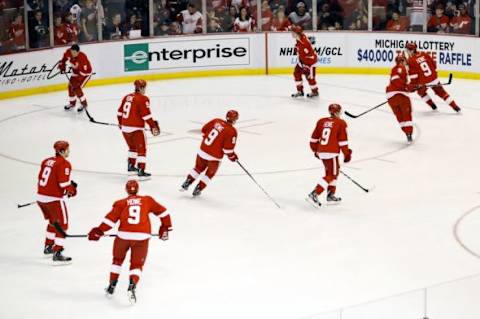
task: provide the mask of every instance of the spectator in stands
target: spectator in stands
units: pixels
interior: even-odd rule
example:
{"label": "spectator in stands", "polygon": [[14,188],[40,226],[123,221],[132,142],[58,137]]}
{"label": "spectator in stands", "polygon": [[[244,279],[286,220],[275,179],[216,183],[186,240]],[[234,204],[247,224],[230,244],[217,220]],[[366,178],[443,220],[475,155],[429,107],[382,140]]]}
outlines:
{"label": "spectator in stands", "polygon": [[401,18],[400,13],[400,11],[397,10],[393,12],[392,17],[387,23],[386,27],[387,31],[407,31],[408,27],[408,21],[406,17]]}
{"label": "spectator in stands", "polygon": [[104,39],[111,40],[115,40],[124,39],[126,36],[125,31],[122,25],[122,18],[120,13],[117,13],[112,16],[111,21],[108,21],[103,31],[104,31]]}
{"label": "spectator in stands", "polygon": [[85,6],[82,10],[81,17],[81,27],[82,31],[81,36],[81,41],[83,42],[98,41],[98,34],[97,19],[98,21],[97,9],[94,4],[93,0],[85,0]]}
{"label": "spectator in stands", "polygon": [[455,16],[450,20],[450,24],[453,33],[466,34],[470,34],[471,32],[472,24],[472,20],[470,16],[468,14],[465,4],[462,3],[457,6],[459,10],[455,12]]}
{"label": "spectator in stands", "polygon": [[81,25],[81,19],[82,9],[78,4],[74,4],[70,9],[69,12],[72,14],[74,22],[79,26]]}
{"label": "spectator in stands", "polygon": [[126,22],[124,30],[127,37],[130,33],[130,31],[135,30],[141,30],[141,21],[139,20],[138,19],[136,14],[132,14],[129,18],[127,24]]}
{"label": "spectator in stands", "polygon": [[167,22],[165,20],[155,27],[154,31],[154,35],[159,36],[165,36],[169,34],[169,26]]}
{"label": "spectator in stands", "polygon": [[[169,3],[165,0],[160,0],[162,1],[158,1],[154,7],[154,16],[153,20],[154,26],[154,30],[159,30],[160,30],[160,26],[165,22],[166,26],[167,25],[171,22],[171,14],[172,10],[169,7]],[[156,31],[154,32],[156,35]]]}
{"label": "spectator in stands", "polygon": [[189,3],[186,10],[181,11],[177,16],[177,20],[182,26],[182,30],[183,34],[202,33],[202,15],[196,8],[195,3]]}
{"label": "spectator in stands", "polygon": [[272,11],[275,16],[277,12],[277,10],[280,8],[278,7],[283,7],[284,14],[285,12],[285,7],[286,3],[285,0],[271,0],[269,4]]}
{"label": "spectator in stands", "polygon": [[27,11],[48,11],[48,0],[27,0]]}
{"label": "spectator in stands", "polygon": [[234,32],[252,32],[256,31],[256,24],[255,20],[251,17],[249,12],[247,8],[243,6],[240,10],[239,16],[235,19],[234,26]]}
{"label": "spectator in stands", "polygon": [[65,24],[66,39],[66,43],[71,45],[74,44],[78,43],[79,26],[78,25],[74,16],[71,12],[67,12],[65,16],[65,21],[64,26]]}
{"label": "spectator in stands", "polygon": [[225,32],[233,32],[234,30],[234,24],[237,17],[237,14],[238,12],[235,6],[230,6],[226,15],[223,16],[222,23],[222,28],[224,31]]}
{"label": "spectator in stands", "polygon": [[230,5],[235,7],[237,12],[240,12],[240,9],[243,7],[248,7],[249,3],[249,0],[231,0],[231,1]]}
{"label": "spectator in stands", "polygon": [[219,21],[221,21],[216,16],[212,16],[214,17],[209,18],[209,22],[207,27],[207,31],[208,33],[212,33],[223,32],[223,30],[220,25]]}
{"label": "spectator in stands", "polygon": [[272,26],[273,19],[274,17],[269,4],[267,0],[262,1],[261,19],[262,17],[262,31],[270,31]]}
{"label": "spectator in stands", "polygon": [[54,44],[55,46],[62,45],[66,44],[66,35],[65,26],[64,26],[62,17],[59,13],[54,16]]}
{"label": "spectator in stands", "polygon": [[292,24],[294,24],[300,26],[305,30],[311,30],[312,23],[312,19],[310,13],[307,11],[306,6],[304,2],[301,1],[297,3],[295,11],[291,12],[288,16]]}
{"label": "spectator in stands", "polygon": [[53,3],[53,10],[55,14],[62,15],[62,16],[70,10],[74,3],[72,0],[54,0]]}
{"label": "spectator in stands", "polygon": [[29,27],[30,47],[34,48],[38,48],[47,47],[49,44],[49,31],[48,24],[44,16],[42,11],[35,11],[33,19],[29,23]]}
{"label": "spectator in stands", "polygon": [[341,25],[341,17],[336,12],[332,12],[330,6],[329,2],[324,2],[326,3],[323,3],[318,14],[318,21],[319,29],[324,30],[334,30],[338,28],[338,25]]}
{"label": "spectator in stands", "polygon": [[289,31],[291,26],[290,20],[288,18],[285,13],[285,9],[283,6],[279,6],[276,12],[276,14],[273,20],[272,27],[272,31]]}
{"label": "spectator in stands", "polygon": [[25,32],[25,25],[23,22],[23,18],[22,14],[16,14],[13,21],[10,26],[9,30],[10,40],[12,48],[11,47],[12,51],[17,51],[24,50],[26,47]]}
{"label": "spectator in stands", "polygon": [[366,30],[368,27],[368,12],[366,6],[363,1],[359,1],[356,8],[353,12],[349,19],[347,19],[347,28],[350,30]]}
{"label": "spectator in stands", "polygon": [[429,20],[427,26],[427,32],[443,33],[447,33],[449,30],[449,22],[450,22],[448,17],[444,15],[444,6],[441,4],[437,4],[435,10],[435,15],[432,16]]}
{"label": "spectator in stands", "polygon": [[178,35],[182,34],[182,32],[180,24],[177,22],[172,22],[170,25],[169,35]]}
{"label": "spectator in stands", "polygon": [[426,18],[423,8],[423,0],[407,0],[407,4],[412,7],[411,8],[410,19],[410,31],[420,32],[423,31],[423,24]]}

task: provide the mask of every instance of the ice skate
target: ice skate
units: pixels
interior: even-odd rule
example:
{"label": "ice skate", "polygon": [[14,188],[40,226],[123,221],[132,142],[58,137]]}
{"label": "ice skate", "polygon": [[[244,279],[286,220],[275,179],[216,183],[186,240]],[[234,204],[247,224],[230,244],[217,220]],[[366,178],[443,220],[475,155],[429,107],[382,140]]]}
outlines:
{"label": "ice skate", "polygon": [[182,192],[187,191],[190,186],[193,182],[193,180],[187,178],[183,183],[181,186],[181,187],[180,191]]}
{"label": "ice skate", "polygon": [[135,291],[136,289],[136,285],[134,282],[130,281],[130,282],[127,293],[128,298],[131,305],[133,305],[135,304],[137,300]]}
{"label": "ice skate", "polygon": [[341,201],[341,198],[340,197],[336,197],[334,194],[330,193],[329,193],[326,198],[327,202],[337,203]]}
{"label": "ice skate", "polygon": [[453,110],[457,112],[457,114],[461,114],[461,109],[457,106],[452,108],[454,109]]}
{"label": "ice skate", "polygon": [[68,104],[70,105],[65,105],[64,108],[64,110],[68,111],[72,110],[75,106],[75,105]]}
{"label": "ice skate", "polygon": [[304,92],[302,91],[298,91],[295,93],[291,94],[291,97],[294,98],[302,97],[304,96]]}
{"label": "ice skate", "polygon": [[308,194],[306,201],[312,204],[315,208],[321,207],[321,203],[318,198],[318,194],[316,194],[315,190]]}
{"label": "ice skate", "polygon": [[438,111],[437,108],[437,107],[434,103],[433,105],[432,103],[431,108],[433,111]]}
{"label": "ice skate", "polygon": [[105,296],[110,299],[111,297],[112,299],[117,283],[116,279],[115,281],[110,282],[109,286],[106,288],[105,289]]}
{"label": "ice skate", "polygon": [[53,245],[46,245],[44,249],[43,254],[47,257],[48,257],[54,253],[53,249]]}
{"label": "ice skate", "polygon": [[142,169],[138,169],[138,174],[137,174],[139,178],[139,180],[143,181],[145,180],[149,180],[151,178],[151,174],[146,172]]}
{"label": "ice skate", "polygon": [[62,250],[56,251],[53,255],[52,259],[53,261],[53,265],[57,266],[58,265],[67,265],[71,263],[72,259],[73,258],[65,256],[62,254],[63,248]]}
{"label": "ice skate", "polygon": [[77,112],[79,113],[83,112],[86,107],[87,106],[82,106],[84,105],[81,106],[77,108]]}
{"label": "ice skate", "polygon": [[128,175],[134,175],[138,174],[138,168],[136,168],[134,164],[128,163],[128,169],[127,167]]}
{"label": "ice skate", "polygon": [[319,96],[319,95],[318,91],[315,92],[307,93],[307,98],[314,98]]}
{"label": "ice skate", "polygon": [[200,185],[197,185],[194,190],[192,194],[195,197],[199,196],[200,194],[201,196],[202,188],[201,190]]}
{"label": "ice skate", "polygon": [[407,144],[412,144],[413,142],[412,134],[408,134],[406,135],[407,137]]}

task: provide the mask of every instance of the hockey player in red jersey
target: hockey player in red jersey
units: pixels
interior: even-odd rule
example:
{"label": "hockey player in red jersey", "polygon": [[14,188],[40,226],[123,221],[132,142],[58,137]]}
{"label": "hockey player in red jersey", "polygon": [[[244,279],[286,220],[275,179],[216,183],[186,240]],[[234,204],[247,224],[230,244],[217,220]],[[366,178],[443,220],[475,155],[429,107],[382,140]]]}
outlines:
{"label": "hockey player in red jersey", "polygon": [[406,65],[406,59],[403,54],[399,54],[395,59],[396,65],[391,69],[390,82],[386,89],[386,91],[388,102],[398,121],[402,130],[406,135],[408,144],[412,143],[413,124],[412,119],[412,111],[410,98],[408,92],[411,92],[415,88],[410,84],[409,86]]}
{"label": "hockey player in red jersey", "polygon": [[313,191],[307,197],[320,207],[321,203],[318,196],[327,189],[327,201],[336,202],[341,201],[341,198],[335,196],[336,188],[336,182],[340,169],[338,157],[341,150],[343,154],[345,164],[351,160],[352,150],[348,148],[347,126],[346,122],[340,118],[342,110],[340,104],[331,104],[328,108],[331,117],[321,118],[317,123],[315,129],[311,136],[310,147],[316,157],[323,161],[325,169],[325,176],[321,178]]}
{"label": "hockey player in red jersey", "polygon": [[68,87],[69,105],[65,105],[65,110],[70,110],[75,107],[77,98],[79,99],[81,106],[76,110],[81,113],[87,106],[87,101],[82,89],[91,76],[92,68],[90,63],[85,53],[81,52],[80,51],[79,45],[75,44],[70,47],[72,48],[66,50],[58,66],[62,73],[66,73],[66,63],[69,62],[72,69],[72,73],[70,78]]}
{"label": "hockey player in red jersey", "polygon": [[168,240],[168,234],[172,229],[171,219],[166,208],[157,202],[150,196],[137,195],[139,184],[133,180],[129,180],[126,184],[126,190],[128,197],[114,202],[112,209],[105,217],[100,225],[91,229],[88,235],[88,240],[98,241],[104,234],[107,231],[114,227],[119,222],[117,236],[114,241],[113,248],[113,259],[110,273],[109,284],[106,290],[107,297],[112,296],[116,287],[123,263],[127,253],[130,249],[130,267],[128,293],[129,299],[132,303],[136,302],[135,290],[140,278],[141,273],[147,256],[149,241],[151,234],[151,226],[149,214],[153,214],[160,218],[161,224],[159,231],[159,238],[162,240]]}
{"label": "hockey player in red jersey", "polygon": [[56,223],[64,230],[68,230],[68,212],[64,200],[64,196],[71,197],[75,196],[77,192],[76,188],[77,184],[71,180],[71,165],[67,159],[70,151],[68,142],[64,141],[58,141],[54,143],[55,156],[46,159],[42,161],[38,176],[37,191],[37,203],[41,210],[45,219],[48,220],[44,251],[45,256],[53,254],[53,260],[55,264],[68,263],[71,261],[71,257],[67,257],[62,254],[64,247],[65,236],[54,227]]}
{"label": "hockey player in red jersey", "polygon": [[413,42],[409,42],[406,46],[407,52],[409,57],[407,62],[409,69],[410,84],[419,87],[417,90],[418,95],[435,111],[437,107],[428,94],[425,85],[436,85],[432,88],[436,95],[443,99],[446,102],[457,112],[462,111],[459,107],[446,91],[440,83],[437,77],[437,67],[436,63],[430,55],[425,52],[421,52],[417,50],[417,45]]}
{"label": "hockey player in red jersey", "polygon": [[293,36],[296,40],[295,48],[298,56],[298,61],[293,73],[297,91],[291,95],[295,98],[304,96],[302,75],[304,75],[311,89],[311,93],[307,93],[307,97],[316,97],[319,95],[316,80],[316,69],[315,65],[317,62],[317,55],[312,45],[307,37],[303,32],[302,27],[297,25],[292,25],[292,32]]}
{"label": "hockey player in red jersey", "polygon": [[145,122],[149,125],[152,135],[157,136],[160,134],[160,128],[157,121],[154,120],[150,111],[150,103],[149,99],[145,94],[147,84],[145,80],[139,79],[134,81],[135,92],[129,94],[124,97],[118,109],[117,114],[118,123],[129,149],[128,156],[128,173],[137,173],[141,179],[148,179],[152,174],[145,172],[146,164],[146,139],[144,131],[145,126]]}
{"label": "hockey player in red jersey", "polygon": [[[198,183],[193,192],[193,196],[197,196],[201,194],[202,190],[206,187],[217,171],[224,155],[228,157],[230,161],[234,162],[238,160],[238,157],[234,151],[237,137],[237,132],[233,125],[235,124],[239,117],[238,111],[231,110],[226,113],[226,121],[217,118],[210,121],[202,127],[202,133],[203,139],[196,158],[195,166],[181,186],[181,191],[186,191],[195,180],[200,177],[200,182]],[[203,176],[199,177],[204,171],[205,173]]]}

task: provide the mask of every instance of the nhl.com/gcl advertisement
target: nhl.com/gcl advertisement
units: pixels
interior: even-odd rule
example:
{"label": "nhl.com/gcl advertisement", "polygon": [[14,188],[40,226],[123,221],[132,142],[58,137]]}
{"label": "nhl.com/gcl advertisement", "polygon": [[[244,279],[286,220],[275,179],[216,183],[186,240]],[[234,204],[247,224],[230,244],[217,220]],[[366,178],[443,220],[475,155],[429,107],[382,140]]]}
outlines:
{"label": "nhl.com/gcl advertisement", "polygon": [[250,65],[250,60],[251,50],[249,37],[243,38],[197,39],[199,40],[188,39],[173,41],[154,41],[146,43],[124,44],[124,68],[125,72],[154,70],[206,67],[227,66],[246,66]]}

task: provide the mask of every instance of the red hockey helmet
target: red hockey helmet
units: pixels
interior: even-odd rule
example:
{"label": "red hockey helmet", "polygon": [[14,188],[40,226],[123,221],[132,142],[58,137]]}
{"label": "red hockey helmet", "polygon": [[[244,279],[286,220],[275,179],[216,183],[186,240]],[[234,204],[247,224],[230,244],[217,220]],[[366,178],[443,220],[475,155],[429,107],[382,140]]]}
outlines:
{"label": "red hockey helmet", "polygon": [[406,45],[406,49],[410,51],[415,52],[417,50],[417,46],[415,42],[408,42]]}
{"label": "red hockey helmet", "polygon": [[336,117],[340,116],[341,111],[342,109],[341,105],[334,103],[335,104],[330,104],[328,108],[329,113],[333,116],[337,116]]}
{"label": "red hockey helmet", "polygon": [[139,187],[139,185],[137,181],[133,180],[128,180],[126,184],[126,191],[129,195],[133,195],[137,194]]}
{"label": "red hockey helmet", "polygon": [[293,32],[298,34],[302,34],[303,32],[303,28],[301,26],[297,25],[292,25],[291,30]]}
{"label": "red hockey helmet", "polygon": [[146,87],[147,83],[145,80],[141,79],[138,79],[134,81],[135,90],[140,90],[138,89],[142,88]]}
{"label": "red hockey helmet", "polygon": [[239,113],[235,110],[229,110],[226,115],[226,118],[227,122],[233,123],[238,120],[239,116]]}
{"label": "red hockey helmet", "polygon": [[61,153],[59,152],[64,151],[69,148],[69,144],[68,142],[63,140],[59,140],[54,143],[53,147],[56,153]]}

